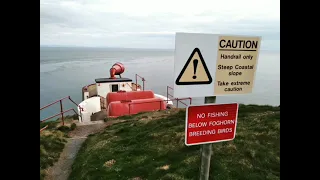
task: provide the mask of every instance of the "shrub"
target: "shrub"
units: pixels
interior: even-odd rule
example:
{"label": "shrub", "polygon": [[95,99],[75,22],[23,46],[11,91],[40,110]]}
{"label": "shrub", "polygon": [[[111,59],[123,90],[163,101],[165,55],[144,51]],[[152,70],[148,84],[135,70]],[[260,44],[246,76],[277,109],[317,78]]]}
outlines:
{"label": "shrub", "polygon": [[70,130],[71,129],[67,126],[60,126],[58,129],[59,131],[66,132]]}
{"label": "shrub", "polygon": [[76,124],[74,123],[72,123],[70,127],[71,130],[74,130],[76,128]]}

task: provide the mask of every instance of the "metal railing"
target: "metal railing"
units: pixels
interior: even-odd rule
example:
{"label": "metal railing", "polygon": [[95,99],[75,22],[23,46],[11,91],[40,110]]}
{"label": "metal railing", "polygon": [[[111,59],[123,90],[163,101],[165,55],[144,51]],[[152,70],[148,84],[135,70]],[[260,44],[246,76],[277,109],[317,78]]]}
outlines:
{"label": "metal railing", "polygon": [[[70,96],[65,96],[67,97],[62,98],[51,103],[47,105],[40,108],[40,111],[53,105],[57,103],[60,103],[60,113],[58,113],[54,115],[41,120],[40,119],[40,123],[44,122],[48,120],[57,116],[61,115],[62,125],[64,125],[64,114],[70,111],[72,111],[79,116],[79,114],[72,108],[69,109],[64,111],[63,108],[63,106],[62,101],[66,99],[70,100],[70,101],[78,107],[78,104],[73,101]],[[45,128],[40,129],[40,132],[47,128],[48,126],[43,127]]]}
{"label": "metal railing", "polygon": [[[192,102],[192,98],[190,97],[186,97],[188,98],[174,98],[174,100],[175,100],[177,104],[177,109],[179,105],[179,102],[184,105],[187,106],[189,106],[185,103],[181,101],[184,100],[189,100],[190,105]],[[140,76],[141,75],[135,74],[135,79],[137,87],[138,85],[138,76],[141,79],[143,84],[142,83],[142,88],[143,92],[145,90],[144,85],[145,87],[145,80],[146,82],[145,78]],[[169,95],[171,99],[172,98],[174,97],[169,93],[169,89],[173,90],[173,88],[169,86],[167,86],[167,100],[165,100],[168,104]]]}
{"label": "metal railing", "polygon": [[138,88],[138,76],[142,81],[142,90],[144,91],[145,82],[145,78],[142,77],[137,74],[135,74],[136,87],[137,86]]}
{"label": "metal railing", "polygon": [[137,91],[138,89],[139,87],[140,89],[140,85],[137,84],[132,82],[131,85],[129,83],[125,83],[131,88],[132,91]]}
{"label": "metal railing", "polygon": [[[187,106],[189,106],[187,104],[181,101],[181,100],[185,100],[189,99],[189,103],[191,104],[192,102],[192,98],[190,97],[186,97],[188,98],[174,98],[175,101],[176,99],[177,107],[178,109],[179,102],[184,105]],[[174,90],[172,87],[168,86],[167,87],[167,103],[169,100],[169,95],[171,99],[172,98],[174,97],[169,93],[169,89]]]}
{"label": "metal railing", "polygon": [[40,133],[48,127],[48,125],[46,125],[46,126],[40,129]]}

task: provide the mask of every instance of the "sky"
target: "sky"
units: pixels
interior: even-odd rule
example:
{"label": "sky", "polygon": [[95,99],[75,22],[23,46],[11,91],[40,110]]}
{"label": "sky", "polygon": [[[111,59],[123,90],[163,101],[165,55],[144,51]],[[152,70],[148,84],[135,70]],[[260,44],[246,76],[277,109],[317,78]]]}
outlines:
{"label": "sky", "polygon": [[174,49],[175,32],[225,34],[262,36],[262,42],[261,49],[270,50],[280,50],[280,0],[172,0],[40,0],[40,46],[74,46],[99,47],[151,48],[168,49]]}

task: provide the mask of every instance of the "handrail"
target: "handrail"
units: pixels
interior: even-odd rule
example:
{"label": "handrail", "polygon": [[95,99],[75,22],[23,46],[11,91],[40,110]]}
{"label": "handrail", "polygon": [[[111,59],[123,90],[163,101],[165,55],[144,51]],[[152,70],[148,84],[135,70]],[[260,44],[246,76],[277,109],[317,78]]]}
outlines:
{"label": "handrail", "polygon": [[69,96],[62,98],[51,103],[47,105],[40,108],[40,110],[44,109],[51,106],[52,105],[58,103],[58,102],[68,98]]}
{"label": "handrail", "polygon": [[46,126],[40,129],[40,133],[48,127],[48,125],[46,125]]}
{"label": "handrail", "polygon": [[[62,114],[70,111],[73,110],[73,112],[79,116],[79,114],[72,108],[71,108],[67,110],[56,114],[54,115],[44,119],[40,121],[40,123],[44,122],[52,118]],[[64,123],[63,124],[64,126]]]}
{"label": "handrail", "polygon": [[77,106],[79,105],[73,101],[69,95],[69,98],[68,98],[71,102]]}
{"label": "handrail", "polygon": [[189,99],[191,105],[192,101],[192,98],[191,97],[183,98],[175,98],[169,93],[169,89],[174,90],[172,87],[168,86],[167,87],[167,101],[169,101],[168,98],[169,100],[169,96],[173,98],[177,101],[177,109],[178,107],[179,102],[184,105],[187,106],[189,106],[180,100],[185,100]]}
{"label": "handrail", "polygon": [[70,96],[65,96],[67,97],[62,98],[51,103],[47,105],[40,108],[40,110],[44,109],[51,106],[52,105],[53,105],[63,100],[68,98],[69,100],[77,106],[79,105],[73,101]]}
{"label": "handrail", "polygon": [[[125,83],[132,89],[130,90],[134,91],[134,88],[132,86],[131,87],[129,83]],[[136,89],[137,89],[137,88],[136,87]]]}
{"label": "handrail", "polygon": [[[130,85],[129,83],[125,83],[131,88],[132,91],[137,91],[138,89],[139,87],[140,89],[140,85],[138,84],[133,83]],[[134,84],[135,88],[133,86]]]}
{"label": "handrail", "polygon": [[40,111],[53,105],[59,102],[60,104],[60,113],[57,114],[44,119],[44,120],[39,121],[42,122],[43,122],[47,120],[57,116],[60,115],[61,115],[62,123],[63,126],[64,124],[64,118],[63,113],[73,110],[75,113],[76,114],[79,116],[79,114],[73,109],[72,108],[65,111],[63,111],[63,109],[62,100],[67,99],[68,99],[74,104],[78,107],[79,105],[72,100],[70,96],[65,96],[67,97],[62,98],[51,103],[47,105],[40,108]]}
{"label": "handrail", "polygon": [[138,86],[138,77],[142,80],[143,84],[142,90],[144,91],[145,80],[146,82],[145,78],[140,76],[141,75],[135,74],[136,86]]}

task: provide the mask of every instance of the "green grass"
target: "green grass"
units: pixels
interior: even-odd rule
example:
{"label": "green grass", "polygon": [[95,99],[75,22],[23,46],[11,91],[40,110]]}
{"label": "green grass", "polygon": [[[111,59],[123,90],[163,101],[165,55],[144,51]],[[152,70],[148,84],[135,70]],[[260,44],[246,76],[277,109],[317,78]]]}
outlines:
{"label": "green grass", "polygon": [[145,117],[144,114],[148,114],[150,112],[139,112],[139,113],[131,115],[126,115],[114,118],[105,118],[104,121],[106,122],[110,120],[125,120],[129,121],[136,120],[138,118]]}
{"label": "green grass", "polygon": [[63,132],[59,131],[47,131],[42,135],[40,135],[40,179],[43,179],[45,175],[45,171],[44,170],[50,166],[59,159],[60,154],[62,151],[66,142],[65,135]]}
{"label": "green grass", "polygon": [[[52,121],[40,123],[40,129],[48,125],[47,129],[40,133],[40,180],[44,179],[46,173],[45,172],[46,169],[54,164],[58,160],[66,142],[67,134],[67,133],[72,129],[67,126],[61,126],[61,120],[55,120],[57,121]],[[69,117],[66,117],[65,122],[71,122],[73,118]]]}
{"label": "green grass", "polygon": [[[124,122],[108,127],[104,132],[90,136],[85,142],[81,148],[72,167],[72,172],[69,178],[71,180],[77,180],[82,179],[91,180],[103,179],[126,180],[134,178],[138,179],[161,180],[177,180],[198,179],[199,175],[200,155],[200,146],[192,146],[188,147],[184,145],[185,110],[170,112],[160,119],[154,120],[140,120]],[[280,179],[280,107],[248,105],[240,105],[236,138],[232,141],[213,144],[213,155],[211,160],[210,179],[219,180],[262,180],[266,179],[271,180]],[[137,115],[133,118],[137,119]]]}
{"label": "green grass", "polygon": [[[48,129],[56,129],[58,125],[59,126],[61,123],[61,118],[57,118],[56,120],[50,120],[40,123],[40,129],[46,126],[47,124],[48,126],[47,130]],[[64,117],[64,119],[65,123],[69,123],[78,118],[79,117],[75,114],[76,115],[68,115]]]}

